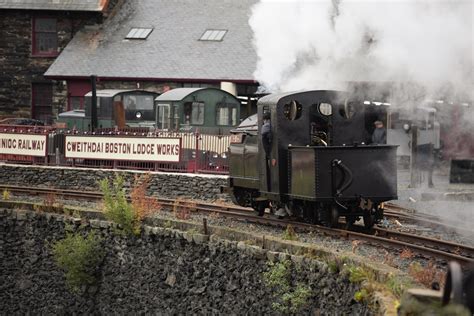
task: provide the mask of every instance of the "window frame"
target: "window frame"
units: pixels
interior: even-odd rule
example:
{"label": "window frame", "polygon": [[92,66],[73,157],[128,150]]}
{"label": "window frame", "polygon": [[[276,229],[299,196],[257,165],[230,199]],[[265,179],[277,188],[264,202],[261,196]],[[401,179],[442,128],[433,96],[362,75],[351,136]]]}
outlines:
{"label": "window frame", "polygon": [[[233,110],[235,110],[236,117],[238,112],[237,111],[237,107],[238,106],[233,103],[218,103],[217,105],[216,103],[215,116],[215,125],[218,126],[223,126],[232,127],[237,125],[238,123],[238,118],[237,116],[236,118],[236,124],[231,124],[232,122]],[[223,108],[226,108],[228,111],[227,123],[225,124],[219,124],[219,119],[220,115],[219,114],[219,110]]]}
{"label": "window frame", "polygon": [[[31,53],[31,57],[57,57],[59,54],[58,49],[59,49],[58,26],[58,20],[56,17],[46,16],[33,16],[32,19],[31,40],[32,38]],[[42,52],[38,51],[38,48],[36,42],[38,33],[46,33],[50,34],[54,33],[56,37],[56,46],[54,51],[48,52]],[[55,21],[55,31],[42,31],[40,32],[36,31],[37,19],[50,19]]]}
{"label": "window frame", "polygon": [[[156,128],[158,129],[169,130],[171,129],[170,125],[171,108],[171,104],[167,103],[158,103],[156,106]],[[167,111],[168,117],[163,117],[163,119],[160,123],[160,108],[167,108]],[[166,125],[168,126],[165,128],[161,126]],[[165,120],[166,118],[166,122]]]}
{"label": "window frame", "polygon": [[[132,27],[129,31],[125,37],[125,39],[130,40],[146,40],[150,35],[153,32],[154,28],[150,27]],[[142,31],[144,32],[144,34],[138,33]],[[137,34],[140,34],[138,37]]]}
{"label": "window frame", "polygon": [[208,42],[222,42],[228,31],[227,29],[206,29],[202,34],[199,39],[199,41]]}
{"label": "window frame", "polygon": [[[205,125],[206,121],[206,111],[205,102],[203,101],[188,101],[190,102],[185,102],[183,105],[183,118],[182,122],[184,125],[191,126],[201,126]],[[202,106],[202,123],[194,123],[193,120],[193,115],[194,105]],[[186,112],[186,108],[189,104],[191,109],[190,114],[190,119],[189,124],[186,124],[186,116],[185,118]]]}
{"label": "window frame", "polygon": [[[71,96],[71,95],[67,98],[69,99],[68,104],[68,111],[80,110],[84,110],[85,108],[85,97],[83,96]],[[75,99],[79,100],[79,108],[76,109],[74,108],[73,99]]]}

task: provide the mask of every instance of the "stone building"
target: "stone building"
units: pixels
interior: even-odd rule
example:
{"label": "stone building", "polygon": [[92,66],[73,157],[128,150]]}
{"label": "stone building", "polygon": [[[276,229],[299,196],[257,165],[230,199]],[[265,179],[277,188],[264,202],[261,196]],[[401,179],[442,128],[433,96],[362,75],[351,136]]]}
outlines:
{"label": "stone building", "polygon": [[252,43],[253,34],[248,22],[252,7],[258,0],[241,0],[237,1],[221,0],[191,1],[179,0],[127,0],[120,8],[114,16],[95,28],[85,28],[77,34],[61,53],[45,74],[46,78],[56,81],[64,90],[54,89],[54,97],[61,111],[84,108],[84,95],[91,90],[90,76],[95,74],[98,78],[97,89],[143,89],[160,93],[176,87],[220,87],[240,97],[243,102],[242,117],[254,111],[255,95],[258,85],[253,76],[258,58]]}
{"label": "stone building", "polygon": [[0,0],[0,117],[16,116],[20,117],[30,117],[50,122],[62,108],[65,101],[62,96],[67,89],[62,81],[53,81],[44,77],[44,73],[51,65],[78,31],[90,25],[100,24],[106,16],[113,13],[113,9],[120,0],[92,0],[84,1],[62,0]]}

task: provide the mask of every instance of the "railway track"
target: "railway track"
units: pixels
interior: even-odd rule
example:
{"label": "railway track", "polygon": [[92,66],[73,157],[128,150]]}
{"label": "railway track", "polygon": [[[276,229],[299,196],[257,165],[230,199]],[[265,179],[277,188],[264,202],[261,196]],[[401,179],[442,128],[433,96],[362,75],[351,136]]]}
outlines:
{"label": "railway track", "polygon": [[[184,201],[170,199],[158,198],[159,202],[162,206],[172,208],[179,203],[180,207],[185,208],[189,208],[194,211],[213,213],[217,213],[221,215],[254,223],[270,225],[284,228],[291,224],[295,229],[305,231],[316,231],[328,235],[351,240],[359,240],[377,246],[383,245],[390,248],[405,249],[411,249],[414,253],[449,261],[454,260],[465,266],[474,262],[474,248],[469,246],[417,235],[378,228],[374,228],[371,233],[333,228],[294,221],[285,221],[268,216],[258,217],[251,209],[236,206],[222,205],[193,201],[188,203]],[[0,190],[7,190],[14,193],[33,195],[44,195],[53,194],[57,197],[61,197],[67,199],[82,199],[92,201],[97,201],[102,199],[102,194],[98,192],[82,192],[75,190],[69,190],[45,188],[35,188],[0,185]]]}
{"label": "railway track", "polygon": [[465,222],[455,221],[457,220],[443,218],[443,219],[433,215],[421,213],[418,213],[413,210],[404,208],[395,204],[389,203],[385,203],[384,216],[388,218],[403,220],[409,222],[413,222],[425,225],[425,226],[436,229],[442,229],[448,232],[457,232],[465,236],[474,236],[474,231],[462,227],[466,226]]}

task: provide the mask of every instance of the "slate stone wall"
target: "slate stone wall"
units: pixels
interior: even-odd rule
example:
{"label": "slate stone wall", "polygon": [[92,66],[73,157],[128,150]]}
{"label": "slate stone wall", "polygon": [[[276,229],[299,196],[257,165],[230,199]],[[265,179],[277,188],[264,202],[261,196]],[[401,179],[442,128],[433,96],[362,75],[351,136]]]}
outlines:
{"label": "slate stone wall", "polygon": [[[101,179],[108,178],[111,182],[117,173],[121,175],[125,178],[125,187],[129,189],[133,182],[135,176],[139,176],[143,173],[138,173],[123,171],[84,169],[72,169],[1,165],[0,168],[0,184],[48,187],[63,189],[76,189],[82,191],[98,191],[99,187],[98,183]],[[228,195],[224,194],[220,194],[220,187],[227,185],[227,178],[222,176],[193,175],[158,173],[152,173],[149,189],[150,194],[159,197],[175,198],[179,197],[211,201],[219,199],[229,201]]]}
{"label": "slate stone wall", "polygon": [[93,25],[102,23],[104,17],[112,15],[116,12],[124,0],[111,0],[104,14],[97,12],[55,11],[11,10],[0,9],[0,116],[24,116],[29,117],[31,113],[31,83],[53,83],[53,115],[64,109],[67,103],[67,89],[62,81],[50,81],[42,76],[57,57],[40,57],[32,55],[32,23],[34,17],[46,17],[57,18],[58,54],[62,51],[77,32],[87,25]]}
{"label": "slate stone wall", "polygon": [[[225,314],[234,315],[247,314],[251,315],[276,314],[272,307],[274,300],[271,289],[267,288],[262,280],[262,273],[268,269],[268,260],[278,261],[290,257],[284,254],[276,255],[261,249],[255,252],[255,247],[220,239],[197,234],[185,233],[173,229],[146,227],[140,237],[121,237],[113,234],[108,223],[103,221],[82,222],[82,232],[93,230],[102,237],[104,250],[106,255],[99,274],[99,284],[85,289],[80,294],[72,294],[66,287],[62,271],[57,268],[51,254],[51,243],[65,235],[65,229],[78,230],[79,222],[61,215],[20,211],[0,210],[0,310],[5,314],[152,314]],[[311,287],[310,305],[298,314],[305,315],[360,315],[367,314],[366,306],[353,302],[353,296],[358,287],[349,282],[346,276],[330,273],[326,264],[303,257],[292,256],[294,267],[292,274],[293,280],[305,283]]]}

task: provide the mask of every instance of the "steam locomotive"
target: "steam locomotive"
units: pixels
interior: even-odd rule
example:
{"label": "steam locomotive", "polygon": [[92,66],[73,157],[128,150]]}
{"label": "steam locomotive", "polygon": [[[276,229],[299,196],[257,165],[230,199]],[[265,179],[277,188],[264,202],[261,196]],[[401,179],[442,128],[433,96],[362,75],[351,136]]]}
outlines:
{"label": "steam locomotive", "polygon": [[299,92],[267,95],[259,100],[257,114],[242,122],[237,129],[232,131],[229,160],[229,190],[235,203],[243,206],[252,207],[261,217],[268,207],[275,216],[282,217],[288,216],[303,218],[306,222],[319,223],[333,227],[339,225],[339,218],[344,216],[347,226],[351,225],[362,217],[366,228],[370,228],[383,217],[383,202],[397,198],[397,187],[396,146],[388,145],[367,145],[380,109],[359,101],[346,92],[325,90]]}

